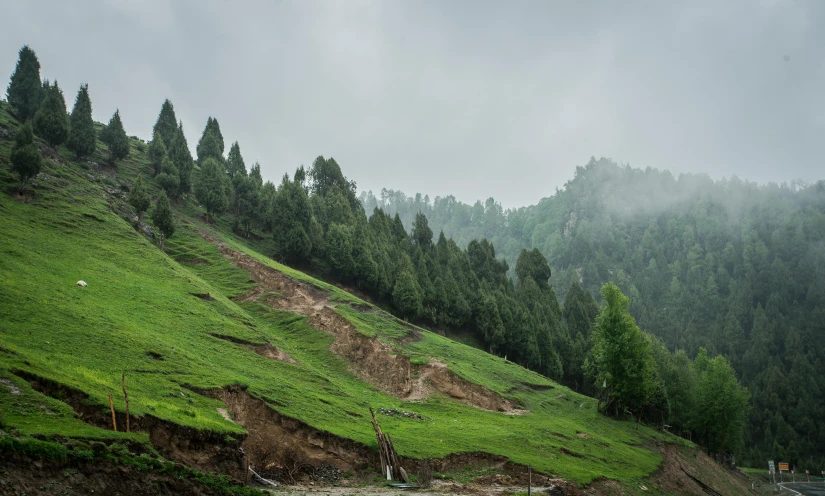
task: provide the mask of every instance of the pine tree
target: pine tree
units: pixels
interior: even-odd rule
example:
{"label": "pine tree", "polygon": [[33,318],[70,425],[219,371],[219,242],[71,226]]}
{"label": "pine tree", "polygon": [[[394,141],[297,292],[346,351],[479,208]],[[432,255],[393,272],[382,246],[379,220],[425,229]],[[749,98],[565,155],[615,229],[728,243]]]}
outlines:
{"label": "pine tree", "polygon": [[101,131],[100,136],[101,141],[109,147],[109,156],[111,163],[127,157],[130,151],[130,147],[128,137],[123,127],[119,114],[119,110],[116,111],[109,122]]}
{"label": "pine tree", "polygon": [[528,276],[532,278],[541,289],[547,289],[549,286],[548,281],[551,276],[551,270],[544,255],[536,247],[529,251],[525,249],[522,250],[517,260],[515,270],[517,277],[521,280]]}
{"label": "pine tree", "polygon": [[248,180],[250,189],[250,210],[249,214],[250,218],[250,223],[256,225],[261,225],[263,220],[262,201],[263,180],[260,169],[260,165],[256,162],[250,169],[250,172]]}
{"label": "pine tree", "polygon": [[222,162],[225,161],[220,150],[220,144],[216,135],[207,129],[199,142],[196,149],[197,151],[197,161],[199,165],[203,165],[204,161],[210,158],[218,160]]}
{"label": "pine tree", "polygon": [[171,146],[172,141],[178,130],[178,122],[173,105],[170,100],[166,99],[163,104],[157,120],[153,128],[153,136],[159,133],[165,146],[168,150]]}
{"label": "pine tree", "polygon": [[406,317],[410,319],[416,319],[422,312],[422,297],[419,285],[413,273],[410,269],[400,271],[393,289],[392,300],[395,307]]}
{"label": "pine tree", "polygon": [[332,224],[328,230],[327,235],[327,253],[331,266],[341,277],[346,278],[350,277],[354,274],[355,266],[355,261],[352,256],[353,252],[353,241],[351,231],[349,227],[341,224]]}
{"label": "pine tree", "polygon": [[226,170],[227,174],[230,178],[234,178],[237,175],[247,176],[247,172],[243,158],[241,154],[238,142],[237,141],[232,144],[226,162]]}
{"label": "pine tree", "polygon": [[12,74],[7,90],[8,100],[14,111],[16,117],[22,122],[32,118],[35,114],[40,104],[43,94],[40,76],[40,64],[34,51],[25,45],[19,50],[19,57],[15,70]]}
{"label": "pine tree", "polygon": [[41,137],[51,146],[55,148],[66,142],[69,132],[69,125],[68,118],[64,96],[62,91],[58,86],[57,80],[50,86],[47,81],[44,86],[44,98],[34,116],[34,131]]}
{"label": "pine tree", "polygon": [[39,150],[34,142],[34,138],[31,123],[27,122],[18,128],[10,156],[11,167],[12,171],[18,174],[19,180],[18,191],[22,192],[25,185],[31,178],[36,176],[40,171],[42,159]]}
{"label": "pine tree", "polygon": [[271,202],[270,213],[273,235],[277,252],[287,260],[296,261],[303,261],[311,254],[314,247],[309,235],[314,217],[312,207],[306,191],[299,182],[290,180],[289,176],[285,174],[280,185]]}
{"label": "pine tree", "polygon": [[233,194],[230,207],[237,217],[237,221],[243,227],[244,233],[248,238],[251,231],[252,225],[255,219],[255,211],[259,208],[258,197],[258,192],[255,188],[254,182],[251,178],[244,176],[236,176],[233,180]]}
{"label": "pine tree", "polygon": [[139,174],[133,185],[128,198],[128,201],[136,211],[138,216],[138,223],[141,222],[143,213],[147,211],[150,205],[150,197],[142,181],[142,177]]}
{"label": "pine tree", "polygon": [[171,141],[171,145],[167,145],[168,154],[178,171],[179,175],[179,187],[181,193],[187,193],[191,191],[191,174],[193,167],[193,160],[184,134],[182,121],[177,128],[177,131]]}
{"label": "pine tree", "polygon": [[164,190],[170,198],[178,198],[180,191],[180,177],[179,172],[170,158],[167,156],[162,159],[160,171],[156,178],[158,183]]}
{"label": "pine tree", "polygon": [[228,206],[228,200],[225,192],[227,179],[222,164],[217,160],[213,158],[208,158],[202,166],[198,180],[195,186],[195,195],[205,208],[208,222],[211,216],[222,213]]}
{"label": "pine tree", "polygon": [[161,191],[156,202],[152,215],[152,220],[159,233],[159,244],[162,251],[164,247],[165,240],[171,237],[175,231],[175,227],[173,218],[169,203],[169,199],[164,191]]}
{"label": "pine tree", "polygon": [[196,151],[198,159],[198,165],[202,164],[205,159],[210,157],[223,159],[224,147],[224,141],[217,118],[208,117],[202,136],[196,147]]}
{"label": "pine tree", "polygon": [[701,367],[697,388],[695,411],[692,417],[692,424],[703,440],[709,454],[722,453],[734,453],[741,447],[743,430],[747,413],[750,396],[748,390],[740,385],[729,362],[723,356],[717,356]]}
{"label": "pine tree", "polygon": [[88,92],[88,84],[83,84],[79,89],[70,119],[71,123],[67,145],[68,148],[75,153],[78,159],[90,155],[95,151],[96,145],[96,133],[92,116],[92,106]]}
{"label": "pine tree", "polygon": [[428,221],[426,217],[423,213],[419,212],[416,215],[411,234],[413,245],[421,247],[423,251],[429,251],[433,244],[432,240],[433,234],[432,230],[428,227]]}
{"label": "pine tree", "polygon": [[167,151],[162,138],[158,132],[155,132],[153,138],[148,147],[148,156],[153,169],[153,173],[156,177],[161,171],[163,161],[167,156]]}

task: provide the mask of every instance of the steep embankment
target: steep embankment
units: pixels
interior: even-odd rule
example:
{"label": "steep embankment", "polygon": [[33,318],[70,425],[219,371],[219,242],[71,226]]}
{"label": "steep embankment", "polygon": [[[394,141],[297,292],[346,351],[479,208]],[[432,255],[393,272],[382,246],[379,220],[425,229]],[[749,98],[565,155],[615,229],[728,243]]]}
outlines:
{"label": "steep embankment", "polygon": [[[277,263],[245,246],[238,238],[184,214],[193,210],[191,202],[179,205],[177,231],[164,254],[128,222],[124,196],[137,173],[149,173],[142,147],[133,140],[131,157],[116,170],[102,165],[102,153],[82,163],[51,152],[29,195],[15,196],[8,168],[9,132],[0,133],[0,368],[0,449],[20,457],[42,457],[93,473],[100,458],[129,465],[144,451],[155,470],[167,470],[157,456],[243,481],[247,464],[283,477],[292,467],[330,465],[352,473],[378,465],[374,434],[369,419],[369,407],[415,414],[379,416],[383,429],[391,433],[399,454],[407,459],[434,459],[437,470],[450,471],[466,462],[461,453],[477,453],[492,466],[518,471],[520,465],[582,485],[604,477],[635,492],[642,481],[653,489],[667,443],[678,439],[596,414],[594,402],[514,364],[406,324],[350,294]],[[121,380],[128,389],[131,433],[113,432],[108,397],[113,396],[120,431],[127,423]],[[11,458],[4,458],[9,473],[20,474]],[[12,123],[0,105],[0,127]],[[74,284],[81,279],[89,283],[85,289]]]}

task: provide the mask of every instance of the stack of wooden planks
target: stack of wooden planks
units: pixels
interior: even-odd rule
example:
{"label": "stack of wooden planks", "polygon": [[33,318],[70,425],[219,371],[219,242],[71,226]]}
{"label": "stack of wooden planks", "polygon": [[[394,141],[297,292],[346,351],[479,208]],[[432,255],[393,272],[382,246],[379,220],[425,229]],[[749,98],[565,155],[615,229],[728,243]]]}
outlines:
{"label": "stack of wooden planks", "polygon": [[380,458],[382,474],[387,477],[387,480],[400,480],[406,483],[410,482],[407,473],[401,466],[390,436],[382,432],[374,411],[371,407],[372,422],[376,435]]}

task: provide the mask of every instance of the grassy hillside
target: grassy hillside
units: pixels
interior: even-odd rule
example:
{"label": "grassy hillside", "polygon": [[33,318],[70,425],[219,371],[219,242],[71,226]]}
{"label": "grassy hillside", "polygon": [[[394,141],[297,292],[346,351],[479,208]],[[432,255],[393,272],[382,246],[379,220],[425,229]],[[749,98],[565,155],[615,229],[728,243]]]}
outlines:
{"label": "grassy hillside", "polygon": [[[0,134],[0,401],[0,427],[18,437],[123,439],[148,444],[152,432],[116,433],[106,428],[110,392],[122,417],[121,375],[125,373],[132,415],[209,433],[229,444],[253,438],[244,426],[227,419],[221,410],[227,408],[217,391],[234,385],[282,416],[300,420],[312,429],[376,448],[368,408],[396,409],[420,414],[421,419],[380,415],[381,428],[390,433],[401,457],[442,458],[451,454],[484,452],[584,485],[602,476],[636,488],[659,468],[663,455],[653,447],[665,442],[689,443],[629,422],[612,421],[597,414],[594,401],[502,359],[432,333],[404,324],[351,294],[275,262],[251,248],[220,225],[204,226],[189,199],[176,207],[178,229],[164,253],[115,212],[125,209],[124,194],[138,172],[148,178],[149,170],[139,142],[133,140],[131,157],[115,168],[103,165],[103,144],[89,163],[79,163],[66,153],[46,161],[42,172],[33,182],[33,195],[17,198],[14,179],[7,169],[11,135]],[[275,291],[251,292],[258,286],[247,270],[238,266],[239,257],[269,274],[282,274],[325,298],[331,327],[346,324],[385,353],[387,362],[410,359],[414,376],[431,364],[443,364],[461,384],[471,383],[513,406],[516,415],[480,409],[435,390],[422,399],[399,399],[363,377],[367,364],[358,364],[335,352],[340,335],[312,327],[319,317],[282,310],[286,298]],[[37,383],[65,386],[76,395],[82,392],[86,423],[78,418],[68,405],[31,388]],[[4,103],[0,104],[0,130],[14,123]],[[272,359],[259,349],[277,350],[290,356],[293,362]],[[85,289],[74,284],[81,279],[89,284]]]}

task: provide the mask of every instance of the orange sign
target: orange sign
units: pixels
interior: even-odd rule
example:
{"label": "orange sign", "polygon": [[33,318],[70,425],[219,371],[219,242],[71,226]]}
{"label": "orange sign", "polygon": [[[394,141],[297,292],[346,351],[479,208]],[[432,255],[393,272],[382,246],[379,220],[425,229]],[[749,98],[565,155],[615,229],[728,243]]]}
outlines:
{"label": "orange sign", "polygon": [[782,471],[788,471],[789,469],[789,464],[787,463],[780,462],[779,465],[779,470]]}

